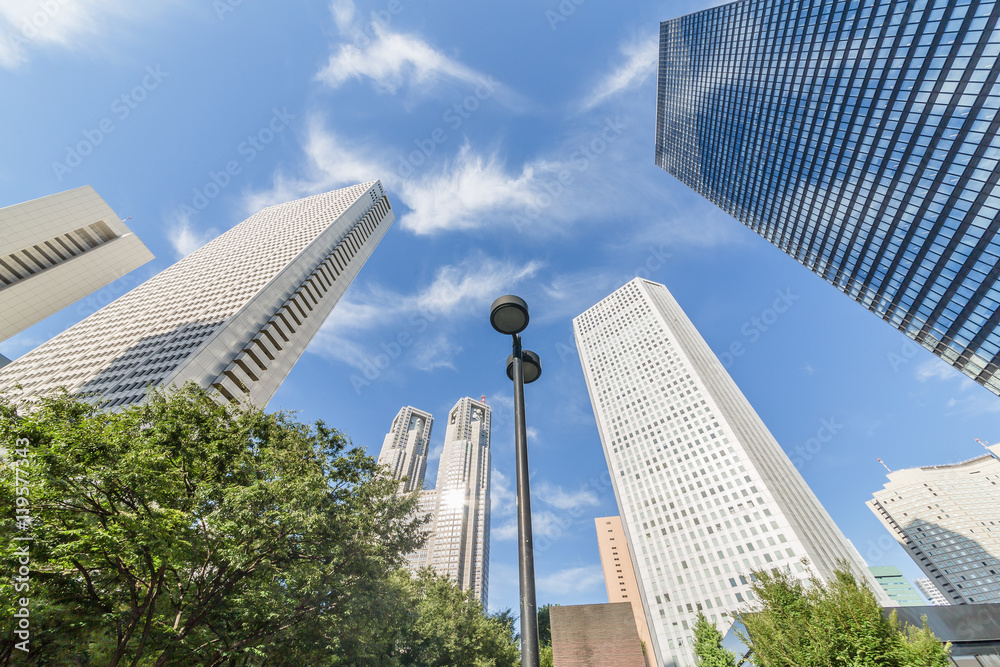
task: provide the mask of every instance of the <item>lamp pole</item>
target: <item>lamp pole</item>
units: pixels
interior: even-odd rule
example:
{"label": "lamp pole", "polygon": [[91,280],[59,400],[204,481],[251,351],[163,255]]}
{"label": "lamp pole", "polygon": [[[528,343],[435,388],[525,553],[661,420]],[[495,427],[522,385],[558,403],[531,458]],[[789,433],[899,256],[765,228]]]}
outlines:
{"label": "lamp pole", "polygon": [[539,659],[536,595],[535,587],[528,464],[524,402],[523,360],[520,334],[513,334],[513,369],[515,428],[517,518],[518,526],[519,585],[521,602],[521,643],[522,667],[539,667]]}
{"label": "lamp pole", "polygon": [[540,358],[531,351],[523,350],[519,333],[525,329],[529,320],[527,304],[519,297],[509,295],[498,298],[493,304],[491,310],[491,324],[498,332],[512,336],[512,352],[507,361],[507,374],[514,384],[514,399],[518,541],[521,645],[521,667],[539,667],[539,652],[530,503],[530,496],[524,399],[524,384],[535,381],[541,374]]}

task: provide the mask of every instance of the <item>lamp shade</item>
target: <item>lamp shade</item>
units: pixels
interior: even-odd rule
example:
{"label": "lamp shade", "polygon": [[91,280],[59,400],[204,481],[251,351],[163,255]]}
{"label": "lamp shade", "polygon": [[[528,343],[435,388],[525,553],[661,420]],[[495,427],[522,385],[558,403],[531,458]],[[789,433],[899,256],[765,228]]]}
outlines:
{"label": "lamp shade", "polygon": [[529,320],[528,306],[524,300],[514,295],[506,295],[495,300],[492,305],[490,318],[491,324],[495,330],[503,334],[511,335],[519,333],[527,327]]}
{"label": "lamp shade", "polygon": [[[522,358],[523,362],[522,367],[523,380],[525,384],[531,383],[539,378],[542,372],[540,359],[536,353],[527,350],[522,351]],[[507,375],[513,381],[513,374],[514,354],[508,356],[507,365]]]}

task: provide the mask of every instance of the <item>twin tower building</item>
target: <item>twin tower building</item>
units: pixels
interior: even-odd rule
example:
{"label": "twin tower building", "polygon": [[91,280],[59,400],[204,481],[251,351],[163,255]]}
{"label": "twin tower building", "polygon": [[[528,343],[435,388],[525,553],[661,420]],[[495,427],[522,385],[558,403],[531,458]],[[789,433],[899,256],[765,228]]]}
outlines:
{"label": "twin tower building", "polygon": [[394,419],[390,432],[386,435],[378,460],[400,484],[399,493],[419,493],[419,515],[430,517],[428,539],[423,548],[409,556],[410,568],[417,569],[426,566],[457,581],[463,590],[470,590],[486,607],[489,581],[490,495],[491,465],[490,440],[491,411],[483,398],[479,401],[469,398],[461,398],[449,412],[444,444],[434,489],[423,489],[431,435],[434,420],[431,414],[411,407],[403,407]]}

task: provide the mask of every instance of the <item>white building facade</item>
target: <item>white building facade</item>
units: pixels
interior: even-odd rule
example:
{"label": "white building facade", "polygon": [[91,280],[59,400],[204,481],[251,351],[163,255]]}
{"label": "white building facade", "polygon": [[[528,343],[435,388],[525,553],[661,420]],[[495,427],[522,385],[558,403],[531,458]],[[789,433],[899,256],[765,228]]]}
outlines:
{"label": "white building facade", "polygon": [[179,386],[188,381],[216,390],[226,400],[244,400],[262,407],[271,398],[395,218],[380,182],[374,181],[263,209],[167,269],[39,347],[0,369],[0,390],[19,401],[28,401],[62,387],[114,409],[141,401],[149,386]]}
{"label": "white building facade", "polygon": [[989,454],[956,464],[907,469],[891,472],[883,489],[874,493],[867,505],[924,572],[929,580],[951,604],[1000,603],[1000,459],[1000,445],[992,445]]}
{"label": "white building facade", "polygon": [[733,612],[755,602],[749,588],[751,569],[782,569],[803,578],[813,575],[829,580],[841,559],[883,599],[858,552],[846,539],[665,286],[636,278],[573,320],[575,338],[629,546],[658,666],[680,667],[694,666],[693,627],[699,609],[725,634],[731,624]]}
{"label": "white building facade", "polygon": [[422,485],[425,477],[429,444],[434,420],[430,413],[408,406],[401,409],[394,420],[390,431],[385,437],[378,460],[378,464],[385,466],[394,479],[400,480],[399,493],[408,493],[419,489]]}
{"label": "white building facade", "polygon": [[915,587],[930,601],[933,606],[948,606],[951,604],[942,592],[932,583],[930,579],[926,577],[922,577],[914,580]]}
{"label": "white building facade", "polygon": [[91,186],[85,186],[0,209],[0,341],[7,339],[152,260],[154,256]]}
{"label": "white building facade", "polygon": [[458,582],[462,590],[471,590],[479,601],[487,605],[489,574],[491,456],[490,450],[491,410],[483,398],[479,401],[467,397],[459,400],[449,413],[443,450],[440,458],[435,489],[421,491],[419,514],[432,517],[428,527],[428,539],[423,548],[408,558],[411,569],[428,566],[439,574],[447,576]]}

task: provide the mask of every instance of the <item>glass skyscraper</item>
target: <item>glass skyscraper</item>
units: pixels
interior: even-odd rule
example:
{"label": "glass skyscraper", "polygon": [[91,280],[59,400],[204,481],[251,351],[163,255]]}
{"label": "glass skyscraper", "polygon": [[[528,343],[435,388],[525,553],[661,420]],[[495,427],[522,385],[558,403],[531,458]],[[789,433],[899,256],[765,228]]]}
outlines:
{"label": "glass skyscraper", "polygon": [[994,393],[1000,394],[1000,262],[1000,169],[1000,81],[1000,4],[971,0],[744,0],[661,23],[655,163],[876,314]]}

